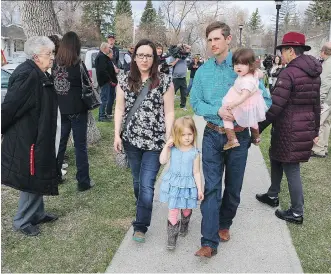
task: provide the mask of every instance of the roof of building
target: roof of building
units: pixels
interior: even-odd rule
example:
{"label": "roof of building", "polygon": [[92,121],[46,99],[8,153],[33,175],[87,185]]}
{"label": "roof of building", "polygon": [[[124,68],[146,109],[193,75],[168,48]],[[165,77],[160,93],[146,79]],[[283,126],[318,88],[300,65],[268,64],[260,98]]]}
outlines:
{"label": "roof of building", "polygon": [[17,40],[25,40],[27,39],[23,29],[21,26],[12,24],[7,26],[1,25],[1,37],[4,38],[9,38]]}

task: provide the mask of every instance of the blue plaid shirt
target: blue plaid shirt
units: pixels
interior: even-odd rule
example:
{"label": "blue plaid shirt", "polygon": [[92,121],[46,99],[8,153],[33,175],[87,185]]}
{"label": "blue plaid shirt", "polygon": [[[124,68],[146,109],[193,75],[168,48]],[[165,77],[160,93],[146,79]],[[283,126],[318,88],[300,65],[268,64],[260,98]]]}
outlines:
{"label": "blue plaid shirt", "polygon": [[[223,120],[218,115],[218,111],[222,104],[222,99],[227,93],[229,89],[233,86],[237,76],[233,69],[232,60],[232,52],[229,52],[225,60],[219,65],[215,57],[211,58],[203,65],[198,69],[195,75],[191,92],[190,93],[190,102],[196,115],[203,116],[206,121],[223,127]],[[269,94],[264,85],[261,79],[259,87],[263,92],[263,96],[268,107],[269,108],[272,102]]]}

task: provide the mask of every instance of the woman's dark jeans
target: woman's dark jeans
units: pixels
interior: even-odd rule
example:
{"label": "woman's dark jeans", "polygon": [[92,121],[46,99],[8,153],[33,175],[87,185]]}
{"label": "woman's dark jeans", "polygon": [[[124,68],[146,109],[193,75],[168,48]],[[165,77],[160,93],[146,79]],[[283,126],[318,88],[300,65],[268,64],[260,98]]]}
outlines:
{"label": "woman's dark jeans", "polygon": [[74,114],[65,114],[61,115],[61,137],[58,156],[58,160],[59,168],[61,168],[63,163],[65,153],[71,129],[72,129],[75,149],[76,163],[77,170],[76,177],[79,186],[84,187],[90,185],[89,168],[87,148],[87,127],[88,115],[87,111],[82,113]]}
{"label": "woman's dark jeans", "polygon": [[146,233],[150,225],[152,212],[154,192],[154,186],[156,179],[160,166],[159,158],[161,151],[155,151],[143,150],[136,147],[132,145],[128,142],[123,142],[124,149],[127,155],[133,178],[134,193],[137,200],[136,203],[136,219],[133,223],[134,231],[138,231]]}

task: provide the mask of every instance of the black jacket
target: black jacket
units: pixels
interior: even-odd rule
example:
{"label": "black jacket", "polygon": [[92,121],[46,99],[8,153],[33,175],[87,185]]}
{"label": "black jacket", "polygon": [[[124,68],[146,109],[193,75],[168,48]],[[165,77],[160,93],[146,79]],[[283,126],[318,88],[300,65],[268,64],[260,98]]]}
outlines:
{"label": "black jacket", "polygon": [[190,78],[193,79],[195,75],[195,74],[198,69],[202,64],[199,60],[197,64],[198,68],[193,68],[194,64],[194,62],[195,61],[191,62],[188,68],[188,70],[192,71],[190,73]]}
{"label": "black jacket", "polygon": [[[70,67],[63,67],[58,65],[54,62],[52,71],[52,75],[54,79],[54,87],[58,96],[58,103],[60,108],[61,114],[71,115],[72,114],[84,113],[87,111],[87,107],[82,99],[82,80],[80,68],[80,59],[78,62]],[[88,73],[84,63],[82,63],[86,73],[87,75]],[[87,85],[87,81],[84,83]]]}
{"label": "black jacket", "polygon": [[95,64],[96,70],[97,80],[100,87],[104,86],[106,83],[110,83],[111,82],[115,84],[117,84],[117,79],[113,63],[112,62],[107,55],[100,51],[97,56],[95,60]]}
{"label": "black jacket", "polygon": [[113,53],[113,58],[111,60],[116,67],[119,67],[119,50],[115,45],[112,49]]}
{"label": "black jacket", "polygon": [[48,74],[43,73],[33,61],[27,60],[16,68],[9,80],[8,89],[6,96],[1,109],[1,132],[3,135],[3,139],[1,147],[1,183],[22,191],[44,195],[58,195],[58,186],[57,179],[59,175],[55,149],[55,142],[57,123],[58,104],[56,94]]}

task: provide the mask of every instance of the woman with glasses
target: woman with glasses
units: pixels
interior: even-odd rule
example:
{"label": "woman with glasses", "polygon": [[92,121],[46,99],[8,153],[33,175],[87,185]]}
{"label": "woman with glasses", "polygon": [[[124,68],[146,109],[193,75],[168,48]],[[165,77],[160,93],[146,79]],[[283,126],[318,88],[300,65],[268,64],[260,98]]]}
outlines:
{"label": "woman with glasses", "polygon": [[[160,167],[159,156],[162,149],[170,135],[172,126],[174,121],[174,89],[171,81],[171,77],[163,73],[158,73],[158,58],[155,45],[149,40],[144,39],[139,41],[134,50],[132,56],[132,61],[129,73],[120,75],[116,93],[115,120],[115,131],[114,148],[117,153],[124,149],[127,155],[133,178],[134,193],[136,198],[136,218],[133,223],[134,231],[133,240],[140,242],[145,242],[145,234],[150,226],[154,192],[154,186],[158,172]],[[147,94],[143,99],[136,111],[131,116],[126,124],[125,123],[129,113],[138,97],[145,87],[148,88]]]}
{"label": "woman with glasses", "polygon": [[58,108],[57,97],[50,76],[46,71],[52,66],[54,58],[54,44],[50,39],[44,36],[35,36],[28,39],[24,45],[24,51],[28,59],[17,67],[9,79],[8,89],[5,99],[1,106],[1,133],[3,137],[1,148],[1,183],[21,191],[18,206],[18,210],[14,218],[13,225],[14,229],[28,236],[37,236],[40,232],[38,225],[47,222],[55,221],[58,217],[52,214],[47,214],[44,209],[43,195],[58,195],[58,184],[59,170],[57,166],[57,160],[61,128],[61,116]]}
{"label": "woman with glasses", "polygon": [[[81,43],[79,38],[75,32],[67,32],[62,39],[55,60],[52,71],[54,79],[54,86],[57,93],[62,120],[61,137],[58,159],[59,167],[62,167],[63,162],[69,136],[72,129],[75,149],[76,163],[77,170],[76,177],[78,184],[78,191],[85,191],[89,189],[93,186],[89,174],[89,166],[87,148],[87,132],[88,110],[82,99],[82,83],[80,63],[88,76],[88,72],[83,62],[82,64],[80,57]],[[88,85],[87,79],[85,84]]]}

